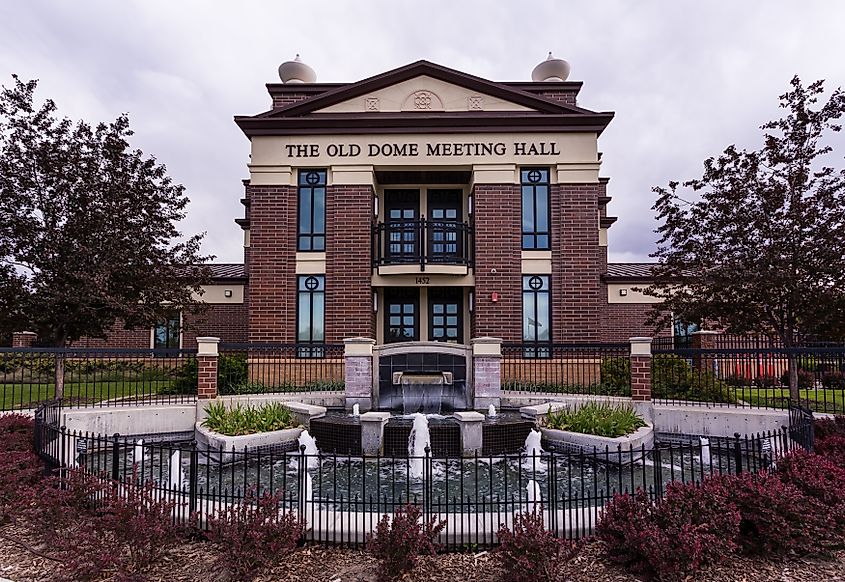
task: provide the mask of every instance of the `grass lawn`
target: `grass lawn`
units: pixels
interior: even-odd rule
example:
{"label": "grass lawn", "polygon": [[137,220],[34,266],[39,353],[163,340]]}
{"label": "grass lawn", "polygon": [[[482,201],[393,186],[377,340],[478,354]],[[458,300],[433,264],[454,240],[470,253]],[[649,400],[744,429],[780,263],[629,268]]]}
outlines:
{"label": "grass lawn", "polygon": [[[841,413],[845,412],[845,391],[841,390],[817,389],[801,389],[800,394],[802,402],[816,412]],[[789,397],[789,388],[754,388],[746,387],[736,389],[737,398],[755,406],[764,406],[778,408],[786,408]]]}
{"label": "grass lawn", "polygon": [[[97,402],[104,400],[127,397],[149,398],[173,386],[174,380],[126,380],[124,381],[67,382],[64,387],[64,399],[72,401]],[[26,383],[11,384],[0,384],[0,397],[2,397],[2,410],[26,408],[32,408],[42,401],[53,399],[54,393],[54,383]]]}

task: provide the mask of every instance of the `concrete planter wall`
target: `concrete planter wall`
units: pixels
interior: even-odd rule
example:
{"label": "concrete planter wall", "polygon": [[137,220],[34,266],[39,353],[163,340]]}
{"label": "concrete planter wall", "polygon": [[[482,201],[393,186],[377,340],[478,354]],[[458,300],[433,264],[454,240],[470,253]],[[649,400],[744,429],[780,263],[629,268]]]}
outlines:
{"label": "concrete planter wall", "polygon": [[280,451],[297,451],[297,440],[305,428],[299,427],[275,431],[235,436],[228,436],[213,431],[204,426],[201,421],[195,424],[195,437],[198,449],[214,459],[219,459],[222,450],[222,462],[227,463],[237,461],[240,456],[232,452],[241,453],[245,451],[254,452],[262,450],[278,449]]}
{"label": "concrete planter wall", "polygon": [[[652,424],[648,424],[629,435],[613,438],[541,427],[542,434],[545,448],[561,452],[567,452],[600,453],[603,460],[605,451],[610,451],[606,458],[608,463],[619,464],[626,464],[641,459],[643,448],[647,451],[653,447],[654,441],[654,428]],[[622,454],[618,454],[621,449]]]}

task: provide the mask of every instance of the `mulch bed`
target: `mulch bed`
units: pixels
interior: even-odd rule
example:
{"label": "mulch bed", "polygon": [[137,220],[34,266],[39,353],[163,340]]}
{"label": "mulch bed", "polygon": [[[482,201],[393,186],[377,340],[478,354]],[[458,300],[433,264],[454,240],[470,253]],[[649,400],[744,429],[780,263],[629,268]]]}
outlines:
{"label": "mulch bed", "polygon": [[[366,552],[306,546],[285,559],[284,563],[256,579],[260,582],[292,581],[301,582],[375,582],[376,563]],[[808,581],[817,582],[845,580],[845,551],[840,551],[829,560],[799,559],[780,562],[758,558],[735,558],[730,564],[709,569],[692,578],[688,582],[791,582]],[[40,547],[23,527],[6,525],[0,532],[0,578],[7,578],[16,582],[43,581],[50,580],[52,574],[61,568],[61,563],[48,558],[49,548]],[[403,582],[437,581],[458,582],[483,582],[501,579],[501,572],[489,553],[448,554],[422,558],[416,569]],[[231,582],[214,564],[214,557],[207,544],[200,542],[186,542],[159,562],[147,575],[149,582]],[[574,559],[562,567],[557,580],[561,582],[632,582],[641,580],[604,559],[600,543],[588,543],[583,546]]]}

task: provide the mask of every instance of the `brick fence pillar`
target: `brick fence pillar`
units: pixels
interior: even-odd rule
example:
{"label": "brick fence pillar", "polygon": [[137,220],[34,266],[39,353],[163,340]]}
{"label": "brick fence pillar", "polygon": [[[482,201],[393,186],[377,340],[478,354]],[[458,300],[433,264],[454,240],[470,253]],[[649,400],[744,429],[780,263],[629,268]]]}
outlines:
{"label": "brick fence pillar", "polygon": [[490,337],[479,337],[471,340],[472,354],[473,407],[477,410],[487,409],[491,403],[497,407],[501,407],[501,371],[502,353],[501,349],[502,339]]}
{"label": "brick fence pillar", "polygon": [[347,410],[351,410],[354,404],[358,404],[361,411],[368,411],[374,409],[373,394],[373,376],[374,372],[373,359],[373,348],[375,340],[363,337],[343,339],[345,347],[344,353],[345,369],[345,406]]}
{"label": "brick fence pillar", "polygon": [[650,401],[652,392],[651,379],[651,374],[652,354],[651,350],[652,338],[646,337],[636,337],[630,338],[631,388],[632,401]]}
{"label": "brick fence pillar", "polygon": [[34,332],[26,331],[12,332],[12,348],[31,348],[34,344],[37,338],[37,334]]}
{"label": "brick fence pillar", "polygon": [[[716,331],[703,330],[691,333],[691,348],[695,350],[712,350],[716,348],[716,338],[720,333]],[[693,353],[692,360],[694,370],[699,373],[711,373],[715,372],[716,364],[716,359],[712,354],[706,355],[699,353]]]}
{"label": "brick fence pillar", "polygon": [[217,397],[218,393],[217,379],[218,377],[218,348],[219,338],[213,337],[196,337],[198,347],[197,352],[198,378],[198,399],[213,399]]}

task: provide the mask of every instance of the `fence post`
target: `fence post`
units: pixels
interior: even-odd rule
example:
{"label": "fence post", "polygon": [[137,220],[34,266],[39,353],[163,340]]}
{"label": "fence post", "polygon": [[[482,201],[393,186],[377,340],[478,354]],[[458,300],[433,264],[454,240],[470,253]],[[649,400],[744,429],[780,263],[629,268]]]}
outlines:
{"label": "fence post", "polygon": [[306,490],[308,478],[307,471],[307,459],[305,455],[306,447],[304,444],[299,447],[300,454],[298,460],[298,510],[300,520],[305,521],[306,519],[306,508],[307,494]]}
{"label": "fence post", "polygon": [[198,383],[197,390],[198,399],[213,399],[217,397],[218,393],[217,379],[218,365],[218,350],[219,338],[213,337],[196,337],[198,347],[197,354]]}
{"label": "fence post", "polygon": [[502,390],[501,386],[502,368],[502,339],[491,337],[480,337],[471,339],[472,359],[473,408],[477,410],[485,410],[492,404],[498,409],[501,404]]}
{"label": "fence post", "polygon": [[119,433],[115,433],[113,436],[112,451],[112,466],[111,477],[114,482],[113,486],[117,487],[117,482],[119,479]]}
{"label": "fence post", "polygon": [[740,433],[736,432],[734,435],[735,442],[734,443],[734,453],[736,468],[736,473],[737,475],[742,473],[742,455],[741,446]]}
{"label": "fence post", "polygon": [[354,404],[358,404],[362,411],[368,411],[374,408],[373,397],[374,374],[373,351],[375,340],[364,337],[344,338],[345,396],[345,406],[347,410],[351,410]]}
{"label": "fence post", "polygon": [[716,331],[702,330],[691,333],[691,346],[695,351],[692,356],[693,364],[693,369],[700,374],[705,373],[715,373],[716,369],[716,358],[711,355],[704,355],[697,350],[711,350],[716,348],[716,337],[720,333]]}
{"label": "fence post", "polygon": [[197,443],[194,439],[191,443],[190,461],[189,470],[189,519],[193,516],[196,511],[197,500],[198,476],[198,456]]}
{"label": "fence post", "polygon": [[637,401],[650,401],[652,396],[652,380],[651,376],[652,352],[652,338],[648,337],[631,337],[630,342],[631,394],[632,400]]}
{"label": "fence post", "polygon": [[433,486],[431,480],[432,476],[431,467],[431,448],[427,445],[424,450],[425,458],[424,457],[423,476],[424,481],[423,494],[423,521],[427,522],[430,516],[431,494]]}

